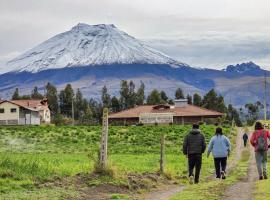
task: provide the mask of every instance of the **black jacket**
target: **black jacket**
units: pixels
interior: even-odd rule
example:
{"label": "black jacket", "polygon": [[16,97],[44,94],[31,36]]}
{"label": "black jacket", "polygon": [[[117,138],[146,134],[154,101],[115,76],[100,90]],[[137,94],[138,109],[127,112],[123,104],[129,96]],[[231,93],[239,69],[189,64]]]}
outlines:
{"label": "black jacket", "polygon": [[244,132],[243,139],[244,140],[248,140],[248,135],[245,133]]}
{"label": "black jacket", "polygon": [[183,145],[183,151],[184,155],[197,154],[202,154],[205,152],[206,146],[205,138],[203,134],[201,133],[199,129],[192,129],[189,134],[185,137]]}

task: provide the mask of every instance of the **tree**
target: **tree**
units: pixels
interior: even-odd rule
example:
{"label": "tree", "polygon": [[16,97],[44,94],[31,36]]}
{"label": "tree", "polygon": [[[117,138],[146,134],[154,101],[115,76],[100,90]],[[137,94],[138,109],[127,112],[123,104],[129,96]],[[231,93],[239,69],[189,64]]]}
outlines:
{"label": "tree", "polygon": [[92,112],[93,119],[97,120],[96,121],[96,122],[101,123],[102,119],[103,111],[103,107],[102,103],[99,102],[92,98],[91,98],[89,102],[89,105]]}
{"label": "tree", "polygon": [[168,102],[169,105],[174,105],[175,104],[173,99],[169,99]]}
{"label": "tree", "polygon": [[72,116],[72,103],[74,99],[73,100],[74,96],[74,92],[72,88],[71,84],[67,84],[64,90],[61,90],[59,96],[60,104],[61,114],[64,114],[70,117]]}
{"label": "tree", "polygon": [[120,84],[121,85],[120,88],[120,103],[122,107],[122,110],[129,108],[128,107],[129,90],[128,82],[126,80],[122,80]]}
{"label": "tree", "polygon": [[85,109],[85,111],[82,117],[82,123],[85,124],[90,124],[93,118],[93,114],[91,109],[89,105],[88,103]]}
{"label": "tree", "polygon": [[31,98],[31,96],[30,95],[26,95],[20,96],[19,94],[19,90],[20,89],[16,88],[12,96],[12,100],[30,100]]}
{"label": "tree", "polygon": [[208,109],[213,110],[224,113],[226,113],[227,109],[223,98],[222,96],[218,96],[214,89],[212,89],[205,95],[203,99],[202,104],[203,107]]}
{"label": "tree", "polygon": [[31,99],[39,100],[43,99],[43,96],[40,92],[39,94],[38,88],[39,87],[35,86],[31,93]]}
{"label": "tree", "polygon": [[143,103],[144,95],[144,85],[141,85],[139,92],[139,96],[137,98],[137,94],[135,91],[135,85],[133,81],[127,82],[129,81],[123,80],[122,80],[120,85],[120,103],[122,107],[121,109],[124,109],[133,108],[137,103],[141,104]]}
{"label": "tree", "polygon": [[56,112],[57,114],[59,108],[58,107],[58,99],[57,90],[55,86],[50,83],[47,83],[46,87],[45,85],[46,91],[46,99],[47,97],[49,107],[52,114],[52,115],[56,115]]}
{"label": "tree", "polygon": [[263,108],[263,104],[262,106],[261,102],[257,101],[257,102],[253,104],[251,103],[246,104],[245,107],[246,108],[248,112],[247,117],[246,115],[248,125],[253,125],[254,123],[258,118],[258,116],[259,110]]}
{"label": "tree", "polygon": [[121,108],[118,98],[114,96],[111,100],[111,108],[112,112],[118,112],[122,109]]}
{"label": "tree", "polygon": [[107,87],[105,85],[102,89],[102,96],[101,96],[103,107],[110,108],[111,104],[111,99],[109,94],[108,93]]}
{"label": "tree", "polygon": [[162,102],[162,100],[160,94],[158,90],[155,89],[153,90],[152,91],[147,98],[147,104],[150,105],[154,105],[161,104]]}
{"label": "tree", "polygon": [[162,103],[164,103],[164,104],[168,102],[168,97],[166,93],[164,93],[166,92],[162,90],[160,93],[160,95]]}
{"label": "tree", "polygon": [[193,105],[198,106],[202,106],[202,97],[197,93],[196,92],[193,96]]}
{"label": "tree", "polygon": [[31,98],[31,96],[29,95],[24,95],[19,98],[22,100],[30,100]]}
{"label": "tree", "polygon": [[175,99],[184,99],[184,97],[185,99],[184,94],[181,88],[177,88],[177,89],[175,93]]}
{"label": "tree", "polygon": [[192,96],[188,94],[186,98],[188,102],[188,104],[192,105]]}
{"label": "tree", "polygon": [[20,89],[16,88],[12,96],[12,100],[19,100],[20,99],[19,90]]}
{"label": "tree", "polygon": [[80,90],[81,89],[77,89],[75,96],[74,107],[74,113],[75,119],[79,119],[80,117],[84,115],[85,111],[84,108],[85,110],[84,105],[84,101],[83,96]]}
{"label": "tree", "polygon": [[129,84],[128,99],[128,104],[127,108],[133,108],[135,106],[136,102],[136,98],[135,85],[133,81],[130,81]]}
{"label": "tree", "polygon": [[240,119],[238,111],[230,104],[228,105],[227,118],[229,121],[233,121],[234,120],[237,126],[242,126],[242,123]]}
{"label": "tree", "polygon": [[136,96],[136,105],[142,105],[144,104],[145,94],[145,87],[144,83],[141,82],[141,84],[137,91]]}

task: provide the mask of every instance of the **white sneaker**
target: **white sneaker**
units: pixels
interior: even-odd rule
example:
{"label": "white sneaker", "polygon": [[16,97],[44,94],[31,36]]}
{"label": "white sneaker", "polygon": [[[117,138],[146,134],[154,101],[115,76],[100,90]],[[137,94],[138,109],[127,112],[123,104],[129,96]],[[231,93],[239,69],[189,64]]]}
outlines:
{"label": "white sneaker", "polygon": [[222,179],[226,179],[226,173],[223,171],[221,171],[221,177]]}
{"label": "white sneaker", "polygon": [[192,175],[190,176],[189,177],[189,183],[192,184],[194,183],[194,176]]}

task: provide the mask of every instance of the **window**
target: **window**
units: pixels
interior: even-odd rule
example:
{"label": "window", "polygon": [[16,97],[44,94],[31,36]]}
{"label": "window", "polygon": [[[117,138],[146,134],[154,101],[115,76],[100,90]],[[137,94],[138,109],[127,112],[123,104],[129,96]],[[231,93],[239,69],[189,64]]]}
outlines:
{"label": "window", "polygon": [[0,113],[4,113],[5,112],[4,108],[0,108]]}
{"label": "window", "polygon": [[10,111],[12,113],[16,113],[17,111],[17,109],[15,108],[11,108]]}

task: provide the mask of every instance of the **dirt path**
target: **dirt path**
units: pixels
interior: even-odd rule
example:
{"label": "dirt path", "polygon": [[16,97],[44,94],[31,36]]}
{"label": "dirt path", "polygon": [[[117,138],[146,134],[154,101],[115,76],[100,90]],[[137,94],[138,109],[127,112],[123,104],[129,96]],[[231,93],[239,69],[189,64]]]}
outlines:
{"label": "dirt path", "polygon": [[[140,198],[140,199],[147,200],[167,200],[171,197],[172,197],[176,194],[184,190],[186,186],[169,186],[165,187],[160,189],[158,189],[146,194],[145,196]],[[237,162],[240,160],[241,156],[242,148],[243,148],[242,141],[242,132],[240,128],[239,128],[237,132],[236,144],[235,151],[234,159],[231,163],[228,168],[228,171],[232,168],[236,166]]]}
{"label": "dirt path", "polygon": [[227,189],[225,192],[224,198],[221,199],[223,200],[252,200],[253,192],[254,192],[255,182],[257,179],[257,172],[256,168],[254,152],[252,147],[250,147],[250,156],[249,163],[248,176],[241,181],[227,188]]}
{"label": "dirt path", "polygon": [[169,198],[182,191],[185,189],[185,186],[168,186],[163,188],[155,191],[153,191],[145,195],[145,196],[141,198],[139,199],[146,200],[168,200]]}

